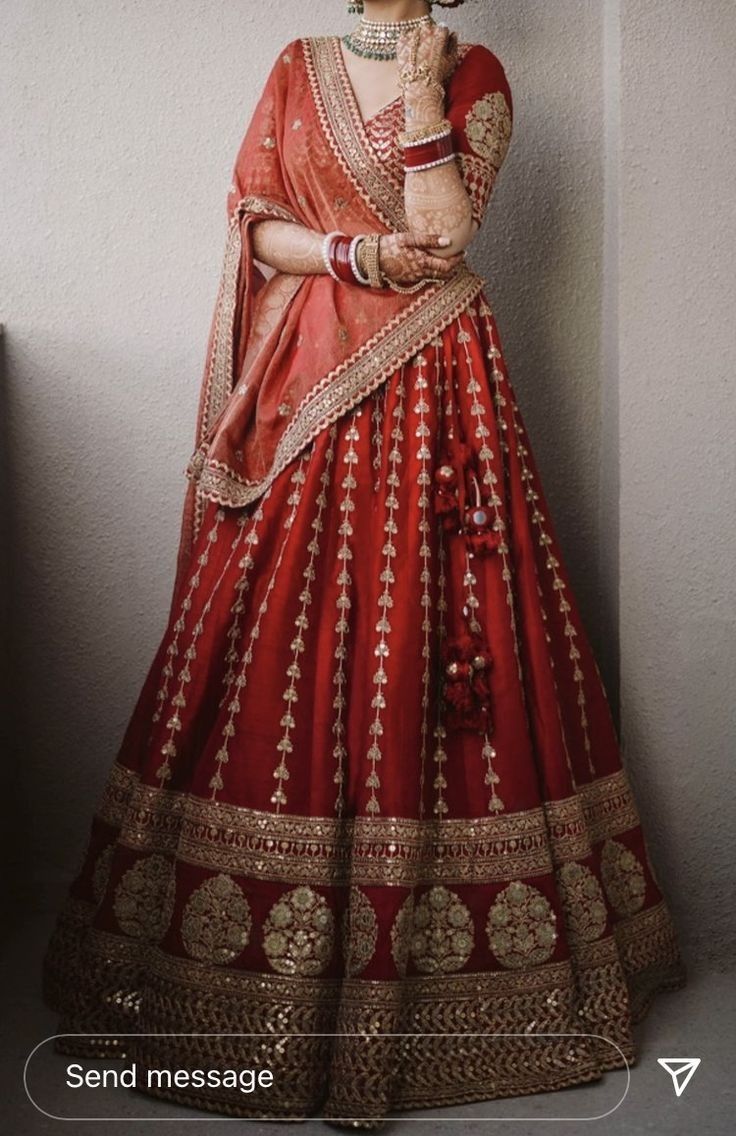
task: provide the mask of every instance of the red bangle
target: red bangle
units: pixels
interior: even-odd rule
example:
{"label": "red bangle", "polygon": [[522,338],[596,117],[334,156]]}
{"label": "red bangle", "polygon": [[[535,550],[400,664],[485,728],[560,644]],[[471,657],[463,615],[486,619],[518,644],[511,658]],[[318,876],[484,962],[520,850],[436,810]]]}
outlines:
{"label": "red bangle", "polygon": [[329,252],[329,259],[335,273],[343,282],[358,283],[354,275],[349,254],[352,238],[348,236],[341,236],[332,241]]}
{"label": "red bangle", "polygon": [[410,170],[418,168],[429,168],[433,165],[438,165],[450,160],[455,154],[451,132],[441,138],[428,142],[404,148],[404,159],[405,169]]}

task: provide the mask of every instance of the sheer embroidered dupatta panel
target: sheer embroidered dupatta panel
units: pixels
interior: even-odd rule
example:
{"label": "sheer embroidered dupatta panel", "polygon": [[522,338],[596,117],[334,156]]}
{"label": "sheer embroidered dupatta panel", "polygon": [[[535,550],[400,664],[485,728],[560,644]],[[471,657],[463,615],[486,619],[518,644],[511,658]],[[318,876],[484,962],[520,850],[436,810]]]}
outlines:
{"label": "sheer embroidered dupatta panel", "polygon": [[[450,281],[429,285],[413,296],[337,283],[328,275],[299,276],[277,273],[266,282],[253,256],[253,224],[264,219],[297,222],[322,233],[338,229],[349,234],[406,230],[401,165],[383,162],[370,143],[349,82],[337,36],[293,40],[276,59],[237,156],[227,205],[228,236],[199,399],[195,448],[186,470],[189,479],[179,551],[177,581],[186,569],[206,498],[237,508],[253,502],[317,434],[362,399],[454,319],[482,290],[483,280],[464,263]],[[465,52],[448,87],[448,107],[465,181],[480,221],[511,133],[501,108],[511,104],[500,65],[486,48],[472,47]],[[497,99],[490,122],[481,104],[489,94]],[[499,70],[487,67],[489,55]]]}

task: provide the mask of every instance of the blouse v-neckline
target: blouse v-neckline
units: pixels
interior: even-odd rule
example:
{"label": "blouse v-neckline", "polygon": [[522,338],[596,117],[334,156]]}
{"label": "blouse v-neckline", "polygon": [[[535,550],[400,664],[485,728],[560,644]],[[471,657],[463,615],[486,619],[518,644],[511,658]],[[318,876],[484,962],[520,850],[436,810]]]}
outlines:
{"label": "blouse v-neckline", "polygon": [[366,118],[362,115],[357,97],[345,60],[341,44],[341,37],[334,35],[331,39],[337,59],[339,74],[352,109],[356,118],[364,132],[370,124],[382,114],[401,100],[403,95],[399,94],[382,106]]}

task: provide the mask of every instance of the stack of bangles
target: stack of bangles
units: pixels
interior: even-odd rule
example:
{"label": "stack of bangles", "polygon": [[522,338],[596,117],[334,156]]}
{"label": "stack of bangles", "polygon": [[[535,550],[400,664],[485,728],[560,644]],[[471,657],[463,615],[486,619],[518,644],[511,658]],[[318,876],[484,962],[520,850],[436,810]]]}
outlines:
{"label": "stack of bangles", "polygon": [[379,248],[380,234],[351,237],[337,231],[325,235],[322,247],[322,259],[329,274],[338,282],[354,283],[377,288],[384,288],[386,282],[379,268]]}
{"label": "stack of bangles", "polygon": [[402,133],[398,138],[404,152],[404,165],[406,173],[427,170],[455,160],[455,154],[452,137],[452,125],[446,118],[439,122]]}
{"label": "stack of bangles", "polygon": [[[322,259],[327,271],[335,281],[358,284],[375,288],[390,287],[393,291],[412,292],[437,279],[431,277],[407,287],[398,284],[383,274],[380,267],[380,234],[351,237],[338,231],[326,234],[322,246]],[[454,160],[455,154],[452,139],[452,126],[448,120],[444,119],[434,124],[400,134],[399,140],[404,150],[404,160],[406,172],[416,172],[433,168]]]}

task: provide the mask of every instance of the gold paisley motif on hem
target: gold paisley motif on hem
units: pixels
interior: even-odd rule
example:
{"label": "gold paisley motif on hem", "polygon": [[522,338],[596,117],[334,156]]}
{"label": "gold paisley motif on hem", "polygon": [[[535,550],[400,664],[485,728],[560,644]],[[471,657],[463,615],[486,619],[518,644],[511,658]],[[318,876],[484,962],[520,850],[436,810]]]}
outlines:
{"label": "gold paisley motif on hem", "polygon": [[418,902],[414,913],[410,952],[417,969],[425,973],[445,973],[462,969],[468,961],[474,947],[474,928],[470,911],[455,893],[442,886],[436,886],[422,896]]}
{"label": "gold paisley motif on hem", "polygon": [[175,881],[174,868],[170,860],[158,855],[151,855],[141,859],[124,873],[115,890],[113,908],[118,924],[125,933],[133,937],[156,942],[163,936],[169,924],[173,912],[175,896]]}
{"label": "gold paisley motif on hem", "polygon": [[249,905],[240,887],[227,875],[219,874],[198,886],[191,894],[185,905],[182,917],[181,936],[185,948],[191,957],[202,961],[223,964],[231,961],[241,953],[249,941],[252,921]]}
{"label": "gold paisley motif on hem", "polygon": [[594,874],[588,866],[570,861],[559,868],[557,876],[566,917],[568,934],[572,942],[579,940],[592,941],[600,937],[605,929],[608,917],[602,890]]}
{"label": "gold paisley motif on hem", "polygon": [[557,937],[556,917],[549,901],[539,890],[520,881],[514,881],[501,891],[491,906],[486,927],[489,945],[494,954],[504,966],[514,969],[539,965],[549,959],[554,951]]}
{"label": "gold paisley motif on hem", "polygon": [[314,975],[321,973],[329,961],[333,950],[334,918],[325,899],[306,885],[286,893],[271,909],[263,928],[263,949],[273,970],[283,974]]}
{"label": "gold paisley motif on hem", "polygon": [[601,854],[601,874],[607,897],[617,914],[624,917],[633,914],[641,908],[644,902],[646,886],[644,869],[636,855],[619,841],[608,839],[603,846]]}
{"label": "gold paisley motif on hem", "polygon": [[350,888],[349,905],[342,917],[342,943],[345,971],[348,976],[355,977],[363,972],[375,953],[378,936],[378,922],[374,908],[367,896],[358,888]]}

